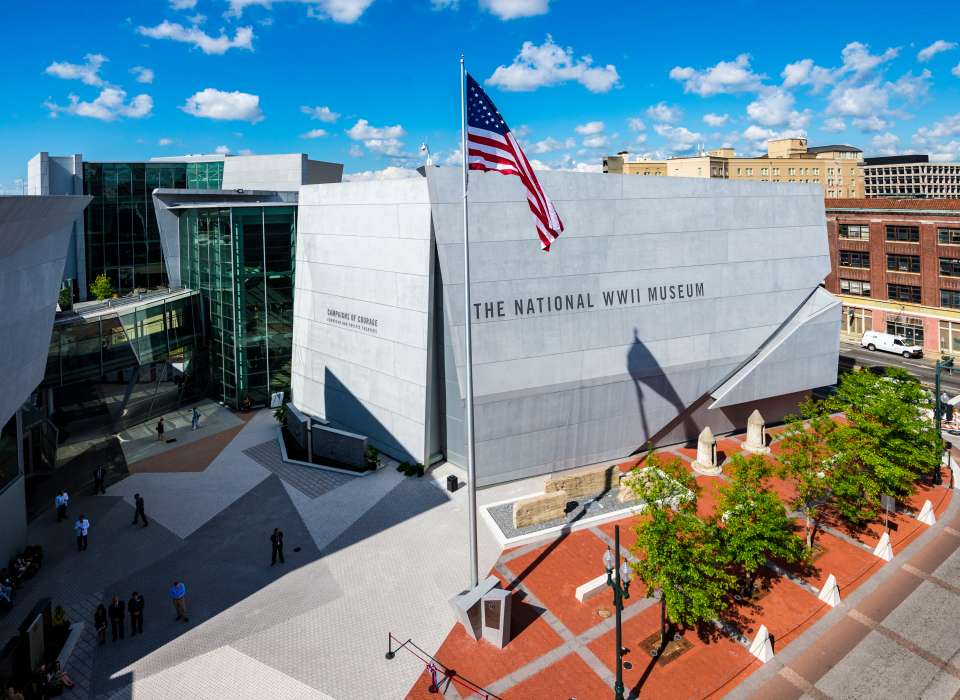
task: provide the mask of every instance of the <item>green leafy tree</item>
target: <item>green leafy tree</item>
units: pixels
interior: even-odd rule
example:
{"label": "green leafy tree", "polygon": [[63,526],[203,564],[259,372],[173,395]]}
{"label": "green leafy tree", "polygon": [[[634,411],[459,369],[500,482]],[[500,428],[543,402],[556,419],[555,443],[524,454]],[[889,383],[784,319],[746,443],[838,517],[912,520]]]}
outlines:
{"label": "green leafy tree", "polygon": [[71,289],[69,287],[65,287],[60,290],[58,297],[58,304],[61,311],[68,311],[72,309],[73,302]]}
{"label": "green leafy tree", "polygon": [[[831,437],[831,445],[839,455],[839,463],[846,471],[857,475],[859,483],[853,484],[863,490],[874,510],[881,494],[889,494],[901,499],[913,493],[918,478],[933,471],[941,462],[941,442],[935,425],[927,412],[933,409],[933,400],[918,382],[902,369],[888,367],[883,375],[862,371],[845,374],[835,394],[825,403],[830,410],[843,412],[849,424],[839,426]],[[864,518],[870,516],[870,508],[862,508]],[[852,519],[858,519],[854,510]]]}
{"label": "green leafy tree", "polygon": [[105,274],[100,274],[95,278],[94,282],[89,285],[89,289],[92,296],[97,300],[102,301],[113,297],[115,293],[114,289],[110,280]]}
{"label": "green leafy tree", "polygon": [[732,563],[740,566],[746,577],[740,591],[747,595],[752,594],[757,574],[771,557],[791,564],[804,558],[804,541],[793,532],[793,523],[778,495],[769,489],[768,480],[774,469],[764,457],[756,454],[747,459],[736,454],[725,467],[732,478],[730,484],[719,489],[719,498],[715,515],[725,552]]}
{"label": "green leafy tree", "polygon": [[736,578],[727,571],[728,560],[715,523],[703,521],[696,513],[697,491],[692,475],[675,459],[665,463],[654,454],[647,459],[645,468],[634,469],[629,478],[631,487],[646,507],[635,528],[637,540],[633,550],[638,560],[633,566],[638,578],[646,587],[646,595],[651,596],[660,591],[661,615],[661,649],[671,626],[676,625],[690,627],[719,617],[728,604],[727,594],[736,587]]}
{"label": "green leafy tree", "polygon": [[800,414],[787,416],[784,435],[781,442],[778,474],[791,482],[797,495],[790,503],[791,507],[804,515],[805,541],[807,550],[812,549],[821,510],[830,500],[832,495],[831,480],[827,478],[835,463],[835,455],[829,444],[831,436],[839,426],[824,411],[822,407],[810,400],[800,405]]}

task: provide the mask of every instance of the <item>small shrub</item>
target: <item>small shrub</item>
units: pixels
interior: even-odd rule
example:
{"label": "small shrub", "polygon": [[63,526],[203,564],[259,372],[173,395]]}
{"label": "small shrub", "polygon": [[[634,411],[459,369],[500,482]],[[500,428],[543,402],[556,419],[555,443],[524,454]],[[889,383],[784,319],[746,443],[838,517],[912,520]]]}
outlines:
{"label": "small shrub", "polygon": [[71,288],[64,287],[60,290],[58,298],[58,304],[61,311],[68,311],[72,309],[73,301]]}
{"label": "small shrub", "polygon": [[367,446],[365,453],[365,457],[366,465],[369,470],[374,470],[378,468],[379,464],[379,459],[380,453],[378,449],[372,446]]}
{"label": "small shrub", "polygon": [[101,301],[112,298],[116,294],[109,277],[104,274],[100,274],[95,278],[94,282],[89,285],[89,289],[91,294],[96,300]]}

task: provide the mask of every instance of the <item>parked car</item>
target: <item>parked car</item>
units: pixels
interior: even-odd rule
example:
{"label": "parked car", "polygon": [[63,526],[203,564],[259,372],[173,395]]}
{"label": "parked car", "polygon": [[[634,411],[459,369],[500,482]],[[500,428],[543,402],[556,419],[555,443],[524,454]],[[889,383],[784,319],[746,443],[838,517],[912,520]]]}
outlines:
{"label": "parked car", "polygon": [[871,351],[879,350],[893,353],[901,355],[906,358],[917,357],[923,357],[923,351],[922,346],[916,345],[909,342],[901,336],[875,331],[868,331],[863,334],[860,342],[861,346]]}

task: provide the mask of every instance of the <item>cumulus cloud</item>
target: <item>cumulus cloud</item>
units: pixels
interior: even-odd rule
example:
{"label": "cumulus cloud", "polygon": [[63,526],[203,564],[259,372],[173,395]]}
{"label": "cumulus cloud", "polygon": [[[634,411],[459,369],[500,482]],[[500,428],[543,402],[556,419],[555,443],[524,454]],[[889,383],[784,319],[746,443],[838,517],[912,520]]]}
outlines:
{"label": "cumulus cloud", "polygon": [[821,130],[831,133],[843,132],[846,128],[846,125],[843,119],[839,118],[829,118],[824,123]]}
{"label": "cumulus cloud", "polygon": [[960,77],[960,64],[958,64],[958,65],[951,69],[951,73],[956,77]]}
{"label": "cumulus cloud", "polygon": [[878,66],[895,58],[899,52],[899,48],[889,48],[881,54],[870,54],[869,45],[859,42],[849,42],[841,52],[842,63],[841,72],[851,72],[855,74],[861,74],[872,70]]}
{"label": "cumulus cloud", "polygon": [[546,14],[549,10],[549,0],[479,0],[479,7],[503,20],[508,20],[529,17]]}
{"label": "cumulus cloud", "polygon": [[928,95],[932,74],[928,69],[924,69],[919,75],[915,76],[909,71],[894,82],[888,84],[889,89],[896,94],[911,103],[926,97]]}
{"label": "cumulus cloud", "polygon": [[881,155],[896,155],[899,151],[899,144],[900,140],[898,136],[889,132],[873,136],[871,142],[874,150]]}
{"label": "cumulus cloud", "polygon": [[562,141],[549,137],[532,144],[529,150],[536,154],[541,154],[565,148],[574,148],[577,142],[572,138],[568,138]]}
{"label": "cumulus cloud", "polygon": [[642,131],[646,129],[645,123],[639,118],[634,117],[628,119],[628,127],[633,131]]}
{"label": "cumulus cloud", "polygon": [[169,138],[164,137],[159,139],[157,143],[158,143],[159,146],[165,146],[172,145],[173,141],[173,140]]}
{"label": "cumulus cloud", "polygon": [[889,127],[889,123],[883,119],[875,115],[870,115],[872,116],[861,118],[857,118],[853,120],[853,125],[862,132],[867,133],[872,133],[881,131]]}
{"label": "cumulus cloud", "polygon": [[817,93],[825,86],[831,84],[834,80],[833,72],[829,69],[816,65],[812,59],[807,58],[787,65],[781,73],[784,88],[789,88],[801,86],[809,86],[812,92]]}
{"label": "cumulus cloud", "polygon": [[252,6],[258,6],[268,8],[281,2],[294,2],[306,5],[308,16],[318,19],[329,19],[338,23],[351,24],[357,21],[371,4],[374,0],[229,0],[230,9],[227,14],[234,17],[240,17],[246,8]]}
{"label": "cumulus cloud", "polygon": [[130,73],[134,74],[137,82],[147,84],[153,83],[155,75],[152,69],[139,66],[135,66],[130,69]]}
{"label": "cumulus cloud", "polygon": [[703,139],[702,135],[697,132],[693,132],[684,127],[678,127],[667,124],[656,124],[654,127],[655,132],[663,138],[667,143],[670,149],[677,151],[686,151],[693,147],[695,144]]}
{"label": "cumulus cloud", "polygon": [[586,137],[582,141],[582,145],[587,148],[603,148],[608,142],[608,136],[601,134],[597,134],[595,135]]}
{"label": "cumulus cloud", "polygon": [[938,142],[960,136],[960,113],[948,116],[928,127],[920,127],[913,135],[912,140],[919,146],[927,148],[933,148],[937,146]]}
{"label": "cumulus cloud", "polygon": [[793,128],[804,128],[809,121],[810,117],[809,109],[801,113],[794,109],[795,97],[789,92],[780,88],[765,88],[758,98],[747,106],[747,114],[753,120],[764,126],[775,126],[788,125]]}
{"label": "cumulus cloud", "polygon": [[720,115],[711,113],[704,115],[702,119],[707,125],[716,128],[723,127],[729,119],[729,115],[727,114]]}
{"label": "cumulus cloud", "polygon": [[917,59],[921,62],[926,62],[932,59],[937,54],[956,49],[958,45],[956,42],[950,42],[941,39],[935,41],[917,53]]}
{"label": "cumulus cloud", "polygon": [[724,93],[735,93],[759,90],[765,76],[753,72],[750,67],[750,54],[739,54],[733,61],[720,61],[716,65],[700,70],[690,67],[674,67],[669,74],[670,78],[683,83],[685,92],[697,94],[704,97]]}
{"label": "cumulus cloud", "polygon": [[193,9],[197,4],[197,0],[169,0],[171,8],[175,10],[186,10]]}
{"label": "cumulus cloud", "polygon": [[597,134],[604,131],[605,126],[602,121],[592,121],[575,127],[576,132],[582,135],[590,135]]}
{"label": "cumulus cloud", "polygon": [[662,101],[650,107],[646,111],[646,115],[655,122],[664,123],[674,123],[680,120],[683,115],[683,111],[679,106],[673,105],[669,105]]}
{"label": "cumulus cloud", "polygon": [[401,155],[403,144],[400,140],[406,133],[401,125],[378,127],[371,126],[366,119],[360,119],[345,133],[353,140],[362,142],[368,150],[388,155],[395,156]]}
{"label": "cumulus cloud", "polygon": [[846,116],[865,117],[879,112],[883,112],[887,109],[889,100],[888,91],[876,80],[863,85],[845,85],[837,86],[831,94],[828,108],[829,112]]}
{"label": "cumulus cloud", "polygon": [[251,26],[237,27],[232,39],[222,28],[218,37],[209,35],[197,26],[186,27],[181,24],[165,20],[154,27],[139,26],[136,31],[143,36],[155,39],[162,39],[191,44],[208,55],[221,55],[234,48],[253,51],[252,41],[254,37]]}
{"label": "cumulus cloud", "polygon": [[352,173],[346,173],[342,176],[344,181],[351,181],[390,180],[417,177],[421,176],[419,172],[415,169],[393,166],[389,166],[380,170],[371,170]]}
{"label": "cumulus cloud", "polygon": [[751,143],[749,145],[753,152],[762,152],[766,151],[767,141],[774,139],[806,137],[806,132],[801,129],[797,129],[775,130],[752,124],[742,132],[742,137]]}
{"label": "cumulus cloud", "polygon": [[301,134],[301,138],[308,139],[312,139],[321,138],[327,136],[328,132],[324,129],[320,128],[316,128]]}
{"label": "cumulus cloud", "polygon": [[138,119],[150,116],[154,102],[148,94],[139,94],[127,102],[127,92],[117,87],[104,87],[96,99],[90,102],[82,101],[74,93],[68,96],[69,101],[68,105],[59,105],[49,100],[44,103],[49,111],[51,117],[57,117],[60,113],[93,118],[104,121],[113,121],[120,117],[125,117]]}
{"label": "cumulus cloud", "polygon": [[518,54],[509,66],[500,65],[485,82],[508,91],[529,91],[573,81],[579,83],[592,92],[599,93],[607,92],[619,83],[619,76],[615,67],[611,64],[596,68],[590,55],[575,58],[572,47],[564,48],[554,43],[552,36],[548,35],[543,44],[537,45],[529,41],[524,42]]}
{"label": "cumulus cloud", "polygon": [[45,69],[46,73],[62,79],[79,80],[88,85],[95,86],[103,85],[104,81],[99,75],[100,68],[109,60],[103,54],[85,54],[85,64],[75,64],[67,62],[54,62]]}
{"label": "cumulus cloud", "polygon": [[316,106],[312,107],[308,106],[301,106],[301,112],[308,115],[312,119],[318,120],[327,123],[335,123],[341,114],[334,112],[327,106]]}
{"label": "cumulus cloud", "polygon": [[199,117],[217,120],[235,120],[256,123],[265,119],[259,104],[259,96],[238,91],[227,92],[212,88],[207,88],[189,97],[180,109],[189,114]]}
{"label": "cumulus cloud", "polygon": [[231,153],[231,149],[225,145],[218,145],[214,150],[215,153],[223,155],[228,155]]}

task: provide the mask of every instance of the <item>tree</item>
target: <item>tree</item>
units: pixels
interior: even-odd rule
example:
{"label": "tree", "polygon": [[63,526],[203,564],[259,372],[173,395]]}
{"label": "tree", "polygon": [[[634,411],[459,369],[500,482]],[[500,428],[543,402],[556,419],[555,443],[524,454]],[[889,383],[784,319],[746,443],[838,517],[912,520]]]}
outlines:
{"label": "tree", "polygon": [[800,405],[800,414],[787,417],[781,445],[779,476],[791,481],[797,494],[790,503],[791,507],[803,514],[805,522],[805,544],[808,551],[813,547],[820,510],[831,499],[831,484],[827,477],[834,463],[834,454],[829,444],[829,438],[838,426],[823,409],[811,400]]}
{"label": "tree", "polygon": [[731,484],[719,488],[719,498],[715,515],[725,552],[732,563],[741,566],[746,578],[740,591],[746,595],[752,594],[757,574],[771,557],[791,564],[804,558],[804,541],[794,534],[792,521],[778,495],[769,489],[767,482],[773,471],[769,461],[757,454],[745,459],[740,455],[734,455],[726,466],[732,478]]}
{"label": "tree", "polygon": [[665,463],[651,453],[646,462],[646,468],[635,468],[629,478],[630,486],[646,506],[635,530],[638,538],[633,550],[639,561],[633,565],[638,578],[646,585],[646,596],[652,596],[659,589],[661,605],[660,648],[664,645],[669,624],[689,627],[719,617],[728,604],[727,594],[736,586],[736,578],[727,571],[727,560],[716,526],[701,519],[696,513],[697,489],[692,475],[675,459]]}
{"label": "tree", "polygon": [[73,301],[71,288],[67,287],[62,287],[58,296],[58,305],[61,311],[68,311],[72,309]]}
{"label": "tree", "polygon": [[110,279],[104,274],[100,274],[95,278],[94,282],[89,285],[90,292],[96,300],[100,301],[114,297],[115,292]]}
{"label": "tree", "polygon": [[835,394],[826,403],[830,410],[843,412],[848,423],[840,426],[830,438],[839,456],[841,465],[860,476],[858,486],[866,491],[874,510],[881,494],[887,494],[902,498],[914,493],[917,478],[933,472],[941,462],[941,441],[934,423],[928,412],[933,410],[933,400],[919,383],[904,370],[888,367],[882,376],[864,371],[848,373],[842,379]]}

